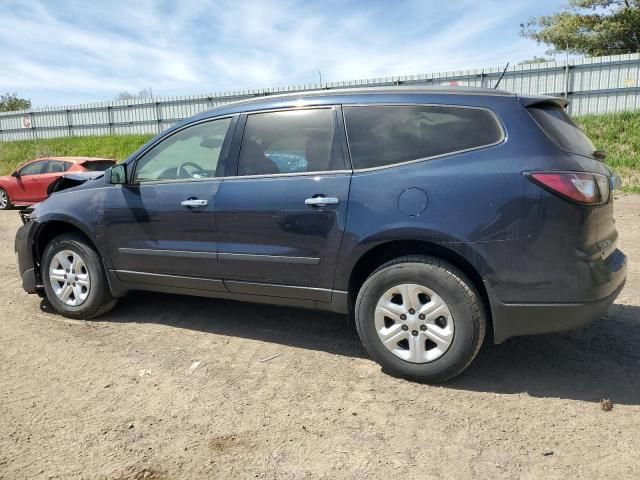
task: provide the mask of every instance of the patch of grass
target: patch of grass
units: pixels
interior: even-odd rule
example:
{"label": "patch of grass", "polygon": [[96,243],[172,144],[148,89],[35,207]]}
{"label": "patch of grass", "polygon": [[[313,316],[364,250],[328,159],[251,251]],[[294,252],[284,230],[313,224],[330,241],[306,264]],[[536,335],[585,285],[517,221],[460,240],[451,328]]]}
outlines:
{"label": "patch of grass", "polygon": [[640,193],[640,111],[587,116],[576,118],[577,122],[591,139],[598,150],[603,150],[607,152],[606,163],[623,179],[623,191]]}
{"label": "patch of grass", "polygon": [[152,137],[152,135],[112,135],[108,136],[65,137],[50,139],[18,141],[10,142],[0,142],[0,175],[10,174],[18,166],[26,161],[45,156],[82,156],[110,158],[122,161]]}

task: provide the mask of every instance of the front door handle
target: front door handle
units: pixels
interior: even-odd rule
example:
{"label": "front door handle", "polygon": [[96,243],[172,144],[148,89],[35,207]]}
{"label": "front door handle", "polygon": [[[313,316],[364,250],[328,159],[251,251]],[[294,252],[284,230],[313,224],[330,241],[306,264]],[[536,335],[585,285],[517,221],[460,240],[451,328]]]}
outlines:
{"label": "front door handle", "polygon": [[339,198],[335,197],[314,196],[305,200],[305,205],[310,206],[317,206],[334,205],[339,203]]}
{"label": "front door handle", "polygon": [[190,208],[197,207],[203,207],[208,205],[208,201],[207,200],[197,199],[188,199],[181,202],[181,206]]}

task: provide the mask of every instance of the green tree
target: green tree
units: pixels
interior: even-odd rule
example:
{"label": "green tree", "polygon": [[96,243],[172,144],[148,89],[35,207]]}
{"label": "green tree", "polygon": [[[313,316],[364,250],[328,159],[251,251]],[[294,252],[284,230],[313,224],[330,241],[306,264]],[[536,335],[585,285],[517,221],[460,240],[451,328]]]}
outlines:
{"label": "green tree", "polygon": [[27,99],[19,98],[16,93],[6,93],[1,95],[0,96],[0,112],[5,112],[23,110],[27,110],[31,108],[31,101]]}
{"label": "green tree", "polygon": [[640,0],[569,0],[565,10],[554,14],[530,19],[527,23],[521,24],[521,35],[551,46],[551,53],[565,52],[595,56],[640,52]]}
{"label": "green tree", "polygon": [[550,58],[534,56],[533,58],[523,60],[519,62],[518,61],[518,65],[524,65],[533,64],[544,63],[553,61],[554,60]]}
{"label": "green tree", "polygon": [[115,98],[115,100],[121,100],[144,99],[150,99],[153,97],[151,88],[147,88],[149,89],[144,89],[140,90],[138,94],[133,94],[127,91],[119,93]]}

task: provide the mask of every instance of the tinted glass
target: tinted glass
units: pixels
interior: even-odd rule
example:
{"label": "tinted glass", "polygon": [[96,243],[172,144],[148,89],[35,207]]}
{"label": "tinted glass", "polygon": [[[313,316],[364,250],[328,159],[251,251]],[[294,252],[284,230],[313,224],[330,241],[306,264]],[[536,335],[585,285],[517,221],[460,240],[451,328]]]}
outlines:
{"label": "tinted glass", "polygon": [[115,162],[110,160],[101,160],[99,161],[91,161],[87,162],[82,165],[86,170],[91,171],[103,171],[112,166],[115,165]]}
{"label": "tinted glass", "polygon": [[540,126],[555,143],[563,150],[580,155],[593,156],[595,149],[594,145],[584,133],[572,120],[562,107],[558,106],[545,105],[538,107],[530,107],[528,110]]}
{"label": "tinted glass", "polygon": [[191,126],[172,135],[162,141],[143,156],[137,163],[135,175],[135,180],[140,182],[160,180],[195,179],[204,179],[215,177],[221,154],[222,147],[231,119],[227,118]]}
{"label": "tinted glass", "polygon": [[67,166],[67,162],[50,160],[47,164],[45,172],[48,173],[57,173],[64,172],[68,167]]}
{"label": "tinted glass", "polygon": [[494,144],[502,139],[503,133],[494,115],[485,110],[459,107],[433,106],[415,105],[417,106],[361,106],[344,108],[348,139],[354,168],[371,168],[441,155]]}
{"label": "tinted glass", "polygon": [[344,168],[339,145],[334,141],[335,125],[336,120],[333,109],[312,109],[310,110],[298,110],[252,114],[248,116],[243,137],[238,168],[238,175],[253,175],[324,171]]}
{"label": "tinted glass", "polygon": [[39,162],[34,162],[22,168],[19,172],[21,176],[39,174],[43,173],[43,171],[47,163],[46,161],[37,161]]}

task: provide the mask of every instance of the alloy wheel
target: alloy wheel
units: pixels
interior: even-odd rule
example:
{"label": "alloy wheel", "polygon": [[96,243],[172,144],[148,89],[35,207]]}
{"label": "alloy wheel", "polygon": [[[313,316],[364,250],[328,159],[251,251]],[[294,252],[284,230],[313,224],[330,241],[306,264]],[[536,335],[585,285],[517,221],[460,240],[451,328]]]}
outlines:
{"label": "alloy wheel", "polygon": [[89,271],[83,258],[76,252],[69,250],[64,250],[59,252],[52,258],[49,268],[49,280],[53,291],[60,301],[67,305],[76,307],[85,302],[89,294],[91,286],[91,280]]}

